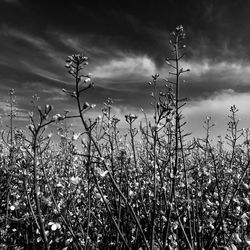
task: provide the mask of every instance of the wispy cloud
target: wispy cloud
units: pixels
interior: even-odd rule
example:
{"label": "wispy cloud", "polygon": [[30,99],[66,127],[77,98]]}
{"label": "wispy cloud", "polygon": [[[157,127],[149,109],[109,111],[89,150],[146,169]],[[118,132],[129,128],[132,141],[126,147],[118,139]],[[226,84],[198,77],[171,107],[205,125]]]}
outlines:
{"label": "wispy cloud", "polygon": [[24,61],[22,61],[22,63],[25,68],[28,72],[31,72],[39,76],[40,76],[45,79],[51,80],[57,82],[68,84],[68,82],[64,81],[64,77],[63,79],[59,74],[53,72],[48,69],[45,69],[37,66],[28,62]]}
{"label": "wispy cloud", "polygon": [[222,61],[218,62],[207,59],[205,60],[195,61],[189,60],[191,61],[182,62],[181,64],[184,68],[188,68],[192,71],[188,74],[195,77],[201,77],[209,75],[218,77],[218,78],[223,80],[225,79],[236,80],[247,83],[248,81],[250,85],[250,62],[246,61],[242,61],[236,60],[231,62],[229,61]]}
{"label": "wispy cloud", "polygon": [[44,40],[35,36],[10,27],[11,26],[3,25],[1,27],[0,33],[3,35],[18,39],[22,40],[30,44],[31,45],[35,46],[38,48],[42,49],[46,49],[48,45]]}
{"label": "wispy cloud", "polygon": [[[17,50],[20,55],[24,54],[24,57],[31,57],[31,61],[32,60],[35,61],[40,60],[34,56],[36,54],[39,52],[40,59],[41,61],[43,56],[49,58],[48,65],[52,62],[56,66],[62,66],[64,60],[66,56],[61,50],[52,43],[51,39],[47,40],[43,37],[39,37],[33,34],[26,31],[16,29],[4,24],[0,27],[0,36],[4,36],[2,37],[7,40],[5,46],[10,46],[8,47],[10,54],[12,49],[14,54]],[[22,41],[26,46],[21,51],[18,47],[18,41]],[[32,59],[32,55],[33,55],[33,59]],[[18,58],[15,59],[18,60]]]}
{"label": "wispy cloud", "polygon": [[145,56],[125,56],[119,59],[111,59],[106,62],[103,66],[97,66],[93,71],[93,75],[99,78],[107,79],[125,78],[129,79],[133,78],[133,80],[135,80],[139,78],[141,79],[148,78],[148,77],[156,72],[156,68],[155,64],[149,57]]}

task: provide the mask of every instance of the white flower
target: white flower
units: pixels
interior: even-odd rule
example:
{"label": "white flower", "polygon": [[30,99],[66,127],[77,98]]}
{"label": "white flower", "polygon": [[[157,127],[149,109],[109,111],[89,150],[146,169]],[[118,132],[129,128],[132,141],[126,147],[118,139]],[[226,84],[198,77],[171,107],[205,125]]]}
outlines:
{"label": "white flower", "polygon": [[105,177],[108,172],[107,170],[105,171],[100,171],[99,173],[101,177]]}
{"label": "white flower", "polygon": [[72,138],[73,141],[77,140],[81,134],[82,133],[74,133],[73,137]]}
{"label": "white flower", "polygon": [[60,114],[55,115],[53,116],[53,120],[57,120],[59,118]]}
{"label": "white flower", "polygon": [[129,192],[129,196],[132,196],[130,197],[134,196],[134,193],[131,189]]}
{"label": "white flower", "polygon": [[53,134],[51,133],[49,133],[47,137],[50,138],[51,138]]}
{"label": "white flower", "polygon": [[242,199],[244,200],[243,201],[248,205],[250,205],[250,202],[248,198],[246,197]]}
{"label": "white flower", "polygon": [[81,182],[81,177],[80,179],[77,175],[77,177],[72,177],[70,178],[70,182],[75,185],[79,184],[80,180]]}
{"label": "white flower", "polygon": [[11,211],[14,211],[15,210],[15,206],[11,205],[10,208]]}
{"label": "white flower", "polygon": [[234,238],[237,243],[241,243],[242,241],[240,238],[238,233],[235,233],[234,236]]}
{"label": "white flower", "polygon": [[51,226],[51,230],[54,231],[61,228],[61,225],[58,223],[56,223]]}
{"label": "white flower", "polygon": [[249,185],[243,182],[242,185],[245,189],[249,189]]}
{"label": "white flower", "polygon": [[55,121],[59,121],[64,119],[65,117],[60,114],[57,114],[55,115],[51,118]]}
{"label": "white flower", "polygon": [[245,235],[245,240],[248,246],[250,246],[250,237],[246,236]]}
{"label": "white flower", "polygon": [[70,68],[72,64],[72,62],[69,62],[65,64],[65,66],[66,68]]}
{"label": "white flower", "polygon": [[56,188],[57,187],[60,188],[58,187],[63,187],[63,186],[60,182],[56,184]]}
{"label": "white flower", "polygon": [[66,245],[69,245],[73,240],[72,236],[71,238],[68,238],[65,242]]}
{"label": "white flower", "polygon": [[84,82],[87,83],[91,81],[91,79],[89,77],[85,79]]}
{"label": "white flower", "polygon": [[95,195],[97,199],[101,199],[101,195],[98,193],[95,194]]}
{"label": "white flower", "polygon": [[209,206],[213,206],[214,205],[208,198],[207,200],[207,205]]}

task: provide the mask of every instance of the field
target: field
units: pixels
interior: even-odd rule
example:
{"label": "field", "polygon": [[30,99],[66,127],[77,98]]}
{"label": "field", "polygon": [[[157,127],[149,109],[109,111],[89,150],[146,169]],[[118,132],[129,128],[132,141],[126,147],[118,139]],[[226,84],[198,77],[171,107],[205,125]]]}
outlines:
{"label": "field", "polygon": [[[65,65],[75,84],[75,88],[71,90],[62,89],[65,95],[70,95],[78,108],[78,114],[54,114],[52,106],[37,107],[35,111],[29,114],[30,122],[26,131],[14,128],[14,90],[9,91],[10,107],[10,125],[8,131],[2,131],[0,154],[0,249],[182,249],[204,250],[221,249],[250,249],[250,129],[239,129],[236,106],[232,106],[229,112],[227,134],[225,138],[219,138],[217,142],[211,143],[210,136],[213,125],[210,116],[203,122],[207,136],[190,141],[188,135],[184,133],[185,121],[182,111],[185,101],[179,98],[180,80],[189,70],[180,67],[185,48],[185,34],[182,26],[178,26],[171,36],[170,44],[174,53],[165,61],[170,68],[170,78],[165,81],[164,91],[160,91],[158,85],[159,75],[153,75],[150,84],[152,88],[151,101],[154,114],[151,118],[144,112],[144,120],[139,122],[136,114],[128,114],[124,117],[129,132],[125,135],[120,133],[118,129],[119,119],[112,115],[113,100],[108,98],[102,110],[102,116],[92,119],[87,118],[93,106],[82,101],[85,91],[93,87],[91,75],[83,73],[89,59],[82,55],[75,54],[67,58]],[[60,146],[56,149],[52,144],[53,136],[47,132],[49,125],[58,124],[60,137]],[[63,125],[64,120],[79,118],[82,124],[82,133],[75,132]]]}

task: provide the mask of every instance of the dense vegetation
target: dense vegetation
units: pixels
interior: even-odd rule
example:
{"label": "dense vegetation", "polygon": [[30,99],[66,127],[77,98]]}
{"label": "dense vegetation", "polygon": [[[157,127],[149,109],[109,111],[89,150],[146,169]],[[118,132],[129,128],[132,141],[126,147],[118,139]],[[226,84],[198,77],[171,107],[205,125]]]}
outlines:
{"label": "dense vegetation", "polygon": [[[128,125],[128,135],[120,135],[117,125],[119,121],[112,113],[112,101],[109,97],[102,110],[102,116],[95,119],[85,118],[93,106],[82,102],[85,91],[92,87],[91,76],[84,73],[84,68],[88,61],[87,57],[80,55],[69,56],[66,61],[66,67],[75,82],[75,90],[63,90],[66,95],[71,95],[78,109],[78,114],[53,114],[52,106],[37,107],[36,111],[29,114],[31,123],[27,127],[27,132],[14,129],[13,122],[14,115],[13,90],[9,93],[11,106],[9,132],[2,132],[2,142],[0,150],[0,249],[161,249],[250,249],[250,206],[249,185],[250,146],[249,129],[238,129],[237,110],[235,106],[231,106],[226,139],[212,144],[210,138],[210,131],[213,125],[209,116],[204,123],[206,137],[189,141],[183,131],[185,125],[181,110],[185,103],[179,98],[180,77],[188,71],[180,67],[183,54],[185,34],[181,25],[171,35],[170,45],[174,52],[166,61],[171,69],[170,79],[165,81],[164,91],[160,91],[158,87],[159,75],[153,75],[150,84],[152,91],[151,100],[154,114],[151,118],[144,112],[145,119],[138,124],[136,115],[130,113],[124,117]],[[47,131],[51,124],[58,124],[61,139],[59,148],[53,148],[51,141],[52,137]],[[62,125],[64,121],[73,118],[79,118],[83,126],[82,133],[77,133]]]}

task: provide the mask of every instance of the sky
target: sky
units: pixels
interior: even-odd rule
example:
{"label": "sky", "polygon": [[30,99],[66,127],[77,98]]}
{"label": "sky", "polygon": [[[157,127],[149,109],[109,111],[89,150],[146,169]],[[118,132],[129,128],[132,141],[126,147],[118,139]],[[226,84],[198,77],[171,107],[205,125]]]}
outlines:
{"label": "sky", "polygon": [[[114,100],[114,113],[121,121],[121,127],[124,128],[126,114],[135,113],[142,119],[141,107],[151,116],[153,110],[150,104],[150,94],[153,88],[147,84],[151,79],[152,74],[160,73],[160,79],[168,79],[170,69],[164,59],[172,54],[169,44],[169,34],[179,25],[183,25],[186,36],[186,52],[180,66],[191,69],[184,77],[185,83],[181,83],[180,91],[181,95],[189,100],[183,111],[187,123],[186,130],[196,137],[204,137],[203,121],[210,115],[216,126],[213,130],[215,135],[225,135],[230,106],[235,105],[239,109],[240,127],[250,127],[250,4],[250,0],[191,0],[139,1],[87,1],[73,0],[69,1],[25,0],[0,0],[0,112],[3,128],[8,122],[8,93],[11,88],[15,88],[17,117],[15,121],[16,126],[25,127],[29,122],[27,113],[33,109],[31,99],[36,94],[40,97],[38,105],[52,104],[54,108],[53,113],[62,113],[66,110],[70,110],[72,114],[77,110],[74,100],[62,92],[62,88],[70,90],[74,88],[74,82],[64,66],[67,56],[78,52],[89,57],[89,65],[85,67],[86,73],[92,73],[92,77],[95,87],[84,93],[83,100],[96,105],[89,115],[93,117],[101,114],[101,108],[109,96]],[[72,121],[73,126],[79,126],[78,121]],[[159,86],[164,86],[163,81],[159,80]]]}

